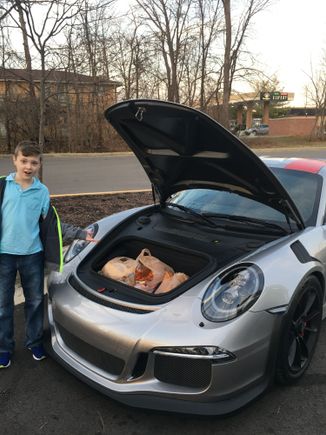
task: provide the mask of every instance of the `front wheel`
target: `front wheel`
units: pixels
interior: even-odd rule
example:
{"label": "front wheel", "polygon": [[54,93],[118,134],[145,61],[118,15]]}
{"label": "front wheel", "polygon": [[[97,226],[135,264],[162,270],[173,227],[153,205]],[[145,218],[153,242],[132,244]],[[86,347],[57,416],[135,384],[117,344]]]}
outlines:
{"label": "front wheel", "polygon": [[307,279],[298,293],[294,298],[288,311],[280,337],[280,341],[279,352],[276,369],[276,381],[281,384],[290,385],[303,376],[310,363],[317,343],[321,327],[322,315],[322,291],[320,283],[316,277],[312,276]]}

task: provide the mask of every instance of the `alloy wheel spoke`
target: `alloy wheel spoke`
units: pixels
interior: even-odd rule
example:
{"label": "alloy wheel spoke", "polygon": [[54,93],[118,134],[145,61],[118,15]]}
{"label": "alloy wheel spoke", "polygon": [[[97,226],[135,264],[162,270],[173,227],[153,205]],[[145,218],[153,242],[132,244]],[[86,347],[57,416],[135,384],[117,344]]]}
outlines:
{"label": "alloy wheel spoke", "polygon": [[315,292],[311,291],[310,291],[308,295],[308,297],[305,306],[304,310],[301,317],[306,317],[313,305],[315,301],[317,296]]}
{"label": "alloy wheel spoke", "polygon": [[317,311],[314,311],[310,313],[309,314],[306,318],[307,323],[308,322],[315,318],[315,317],[320,315],[320,312],[316,310]]}
{"label": "alloy wheel spoke", "polygon": [[300,369],[301,369],[307,360],[308,358],[309,353],[304,341],[301,337],[297,337],[296,340],[296,350],[294,362],[295,364],[295,368]]}
{"label": "alloy wheel spoke", "polygon": [[302,318],[300,318],[296,320],[292,320],[292,324],[291,326],[292,332],[295,336],[296,335],[298,327],[299,323],[300,325],[301,319]]}
{"label": "alloy wheel spoke", "polygon": [[295,338],[293,336],[293,339],[289,347],[288,360],[289,366],[292,367],[294,363],[295,359],[295,357],[297,349],[297,343]]}
{"label": "alloy wheel spoke", "polygon": [[318,332],[318,328],[308,327],[307,328],[306,326],[305,331],[313,333],[317,333]]}

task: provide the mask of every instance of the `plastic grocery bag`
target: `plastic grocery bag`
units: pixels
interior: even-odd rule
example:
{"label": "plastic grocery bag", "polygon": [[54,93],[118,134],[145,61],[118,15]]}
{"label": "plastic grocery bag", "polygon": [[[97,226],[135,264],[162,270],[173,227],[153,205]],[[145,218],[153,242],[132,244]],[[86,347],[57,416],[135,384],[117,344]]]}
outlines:
{"label": "plastic grocery bag", "polygon": [[157,289],[155,290],[155,294],[167,293],[176,287],[184,282],[189,279],[189,276],[183,273],[176,273],[172,274],[168,272],[166,272],[161,283]]}
{"label": "plastic grocery bag", "polygon": [[107,262],[103,267],[101,271],[102,271],[103,275],[109,278],[125,283],[125,284],[133,286],[135,282],[135,270],[137,263],[137,261],[131,258],[127,257],[115,257]]}
{"label": "plastic grocery bag", "polygon": [[157,258],[151,255],[151,253],[147,248],[144,248],[136,259],[137,263],[135,270],[135,287],[142,290],[152,293],[156,288],[162,281],[165,273],[168,272],[172,274],[174,273],[174,270],[169,266]]}

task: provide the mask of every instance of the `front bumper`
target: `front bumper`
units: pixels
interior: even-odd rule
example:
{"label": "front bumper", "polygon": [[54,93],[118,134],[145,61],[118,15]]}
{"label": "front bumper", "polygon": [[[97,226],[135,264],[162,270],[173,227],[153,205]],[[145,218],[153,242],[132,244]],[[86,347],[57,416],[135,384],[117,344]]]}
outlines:
{"label": "front bumper", "polygon": [[[264,391],[270,382],[275,354],[274,344],[277,340],[281,317],[265,313],[249,313],[231,324],[216,328],[211,325],[206,329],[200,328],[191,315],[195,303],[192,298],[183,298],[183,314],[178,317],[174,311],[165,309],[146,314],[120,312],[87,299],[65,283],[51,287],[48,308],[49,323],[51,331],[51,344],[53,357],[78,377],[96,389],[117,400],[131,406],[176,412],[216,415],[227,414],[245,405]],[[191,346],[197,343],[211,345],[218,345],[231,351],[237,356],[233,361],[210,361],[206,359],[159,354],[154,354],[153,349],[164,346]]]}

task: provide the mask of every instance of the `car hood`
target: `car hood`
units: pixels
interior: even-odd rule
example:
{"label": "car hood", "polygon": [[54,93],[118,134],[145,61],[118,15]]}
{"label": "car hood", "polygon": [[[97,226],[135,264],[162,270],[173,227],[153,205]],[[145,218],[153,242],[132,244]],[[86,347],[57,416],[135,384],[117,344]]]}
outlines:
{"label": "car hood", "polygon": [[164,101],[139,99],[120,102],[108,108],[105,112],[105,116],[130,147],[141,163],[162,203],[172,194],[181,190],[193,188],[207,188],[235,192],[266,204],[278,210],[296,221],[299,228],[304,228],[303,220],[291,198],[277,179],[263,162],[241,141],[209,116],[200,111],[178,104]]}

